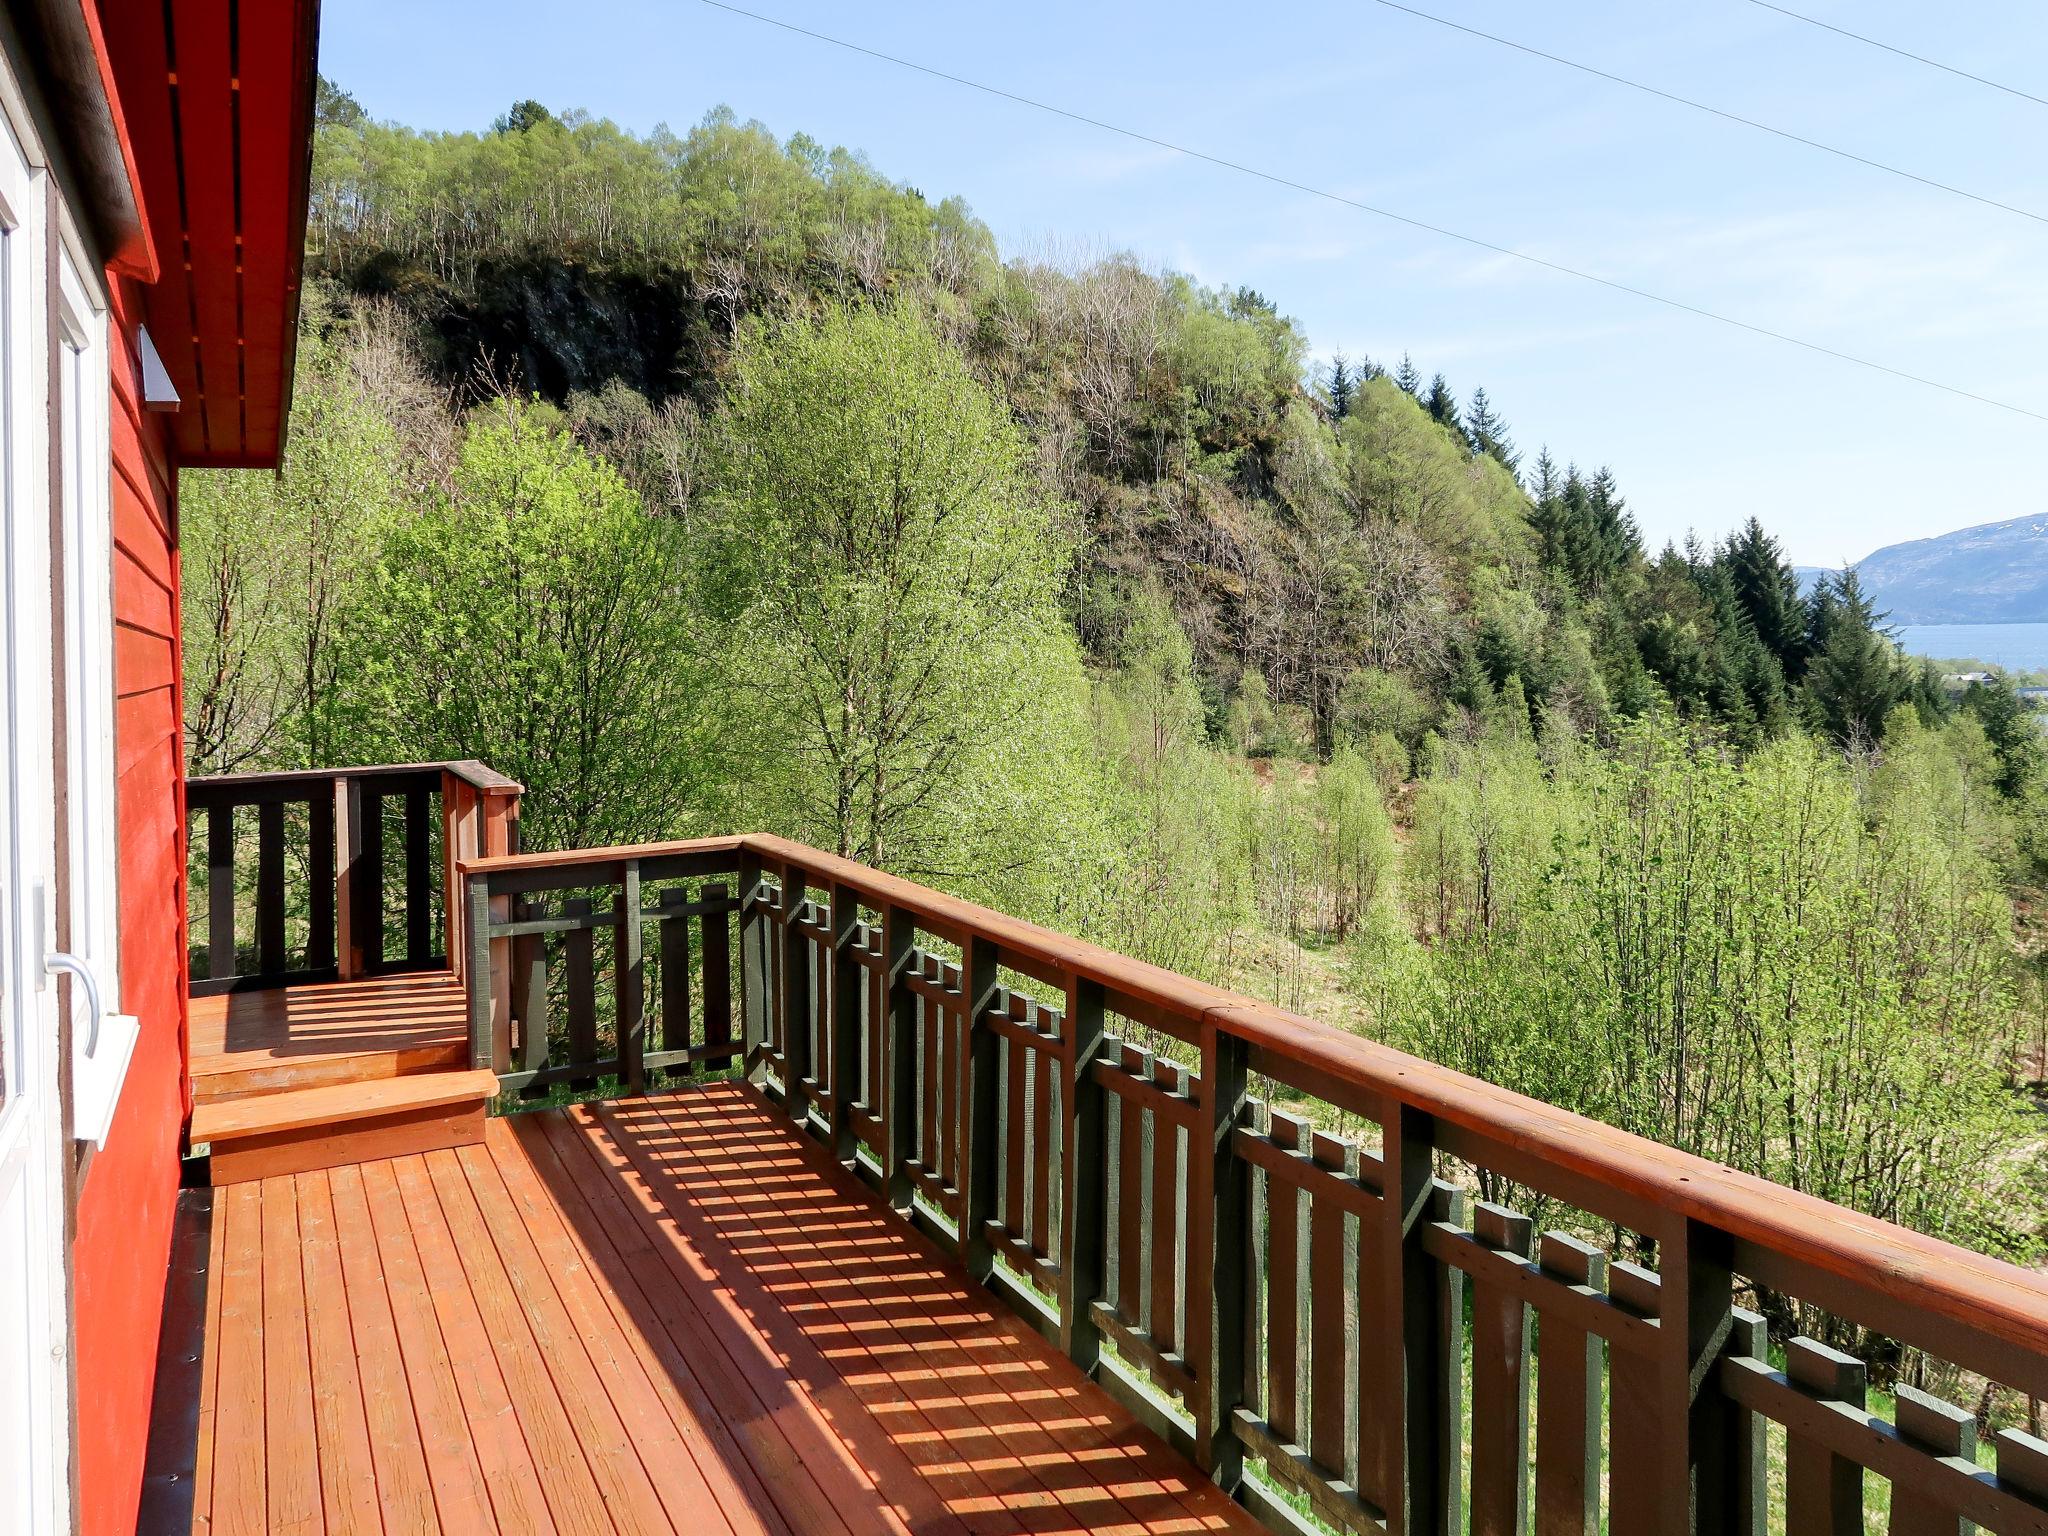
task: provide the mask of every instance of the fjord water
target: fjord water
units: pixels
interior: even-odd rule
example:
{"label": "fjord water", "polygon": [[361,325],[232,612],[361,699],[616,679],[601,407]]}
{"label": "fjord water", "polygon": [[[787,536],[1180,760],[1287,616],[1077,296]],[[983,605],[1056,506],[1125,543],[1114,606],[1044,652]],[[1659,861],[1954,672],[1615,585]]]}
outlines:
{"label": "fjord water", "polygon": [[1897,631],[1899,642],[1909,654],[1946,659],[1970,658],[2018,672],[2048,667],[2048,622],[2034,623],[1975,624],[1906,626]]}

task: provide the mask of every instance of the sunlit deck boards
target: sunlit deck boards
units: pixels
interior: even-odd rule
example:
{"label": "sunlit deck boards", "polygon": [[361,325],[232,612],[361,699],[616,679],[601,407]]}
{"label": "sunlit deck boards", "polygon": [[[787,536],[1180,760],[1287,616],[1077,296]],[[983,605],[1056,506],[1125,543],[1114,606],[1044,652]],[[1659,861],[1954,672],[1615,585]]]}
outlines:
{"label": "sunlit deck boards", "polygon": [[492,1121],[485,1144],[186,1194],[165,1359],[195,1363],[162,1376],[143,1530],[691,1532],[691,1536],[1000,1536],[1023,1532],[1252,1530],[1251,1519],[922,1241],[910,1235],[745,1088],[720,1085],[605,1106]]}
{"label": "sunlit deck boards", "polygon": [[191,1064],[196,1097],[203,1100],[281,1088],[370,1079],[468,1064],[468,1050],[464,994],[449,972],[435,971],[193,997],[190,1004]]}

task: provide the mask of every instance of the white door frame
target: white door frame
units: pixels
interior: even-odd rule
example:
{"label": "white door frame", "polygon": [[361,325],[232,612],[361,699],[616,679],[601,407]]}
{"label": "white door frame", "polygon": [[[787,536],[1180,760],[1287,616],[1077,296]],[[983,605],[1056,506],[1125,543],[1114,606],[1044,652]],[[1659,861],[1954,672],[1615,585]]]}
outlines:
{"label": "white door frame", "polygon": [[[63,1164],[56,995],[43,966],[51,932],[55,839],[48,418],[50,408],[47,172],[33,167],[23,143],[29,130],[0,109],[0,751],[0,1049],[6,1050],[6,1098],[0,1105],[0,1528],[36,1536],[59,1536],[70,1529],[70,1444]],[[20,100],[10,77],[3,96]]]}

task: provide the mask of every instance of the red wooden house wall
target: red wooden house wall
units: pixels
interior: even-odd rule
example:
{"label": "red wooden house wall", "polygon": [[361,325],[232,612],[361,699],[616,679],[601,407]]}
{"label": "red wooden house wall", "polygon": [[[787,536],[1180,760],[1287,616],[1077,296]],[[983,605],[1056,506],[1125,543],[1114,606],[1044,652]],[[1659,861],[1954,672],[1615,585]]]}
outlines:
{"label": "red wooden house wall", "polygon": [[142,291],[133,280],[110,277],[111,444],[120,955],[123,1008],[140,1019],[141,1033],[107,1145],[92,1156],[80,1194],[73,1262],[80,1507],[82,1536],[129,1536],[135,1524],[178,1175],[179,1138],[187,1106],[184,1038],[185,838],[175,479],[165,417],[143,410],[136,342]]}

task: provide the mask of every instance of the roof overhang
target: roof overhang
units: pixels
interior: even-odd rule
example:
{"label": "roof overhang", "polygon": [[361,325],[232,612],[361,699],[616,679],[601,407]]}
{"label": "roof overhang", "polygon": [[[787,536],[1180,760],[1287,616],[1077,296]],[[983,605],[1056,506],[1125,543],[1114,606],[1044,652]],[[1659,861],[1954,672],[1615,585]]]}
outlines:
{"label": "roof overhang", "polygon": [[139,176],[129,149],[128,133],[96,10],[84,0],[30,0],[24,9],[25,37],[51,118],[60,128],[75,214],[86,224],[109,268],[147,282],[158,276]]}
{"label": "roof overhang", "polygon": [[97,0],[118,111],[157,271],[146,297],[147,326],[182,404],[172,428],[180,465],[273,468],[280,459],[291,392],[312,147],[319,0]]}

